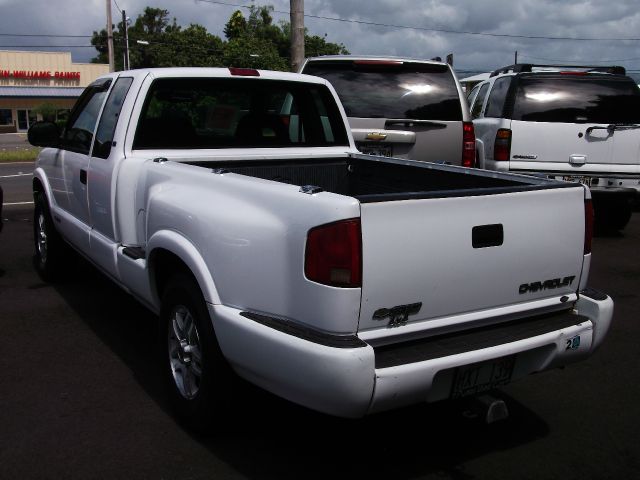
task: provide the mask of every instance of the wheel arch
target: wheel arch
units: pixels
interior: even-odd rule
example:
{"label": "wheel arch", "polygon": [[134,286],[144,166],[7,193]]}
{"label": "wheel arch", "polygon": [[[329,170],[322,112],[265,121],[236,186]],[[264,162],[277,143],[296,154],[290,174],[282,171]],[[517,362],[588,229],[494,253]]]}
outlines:
{"label": "wheel arch", "polygon": [[185,273],[191,275],[195,280],[199,287],[206,302],[213,304],[220,304],[219,295],[210,271],[198,250],[187,238],[174,231],[161,231],[155,233],[148,242],[148,265],[150,288],[156,304],[160,306],[163,291],[171,277],[177,273]]}
{"label": "wheel arch", "polygon": [[40,193],[44,194],[50,206],[53,207],[55,202],[50,185],[44,172],[41,168],[36,168],[33,174],[32,187],[33,195]]}

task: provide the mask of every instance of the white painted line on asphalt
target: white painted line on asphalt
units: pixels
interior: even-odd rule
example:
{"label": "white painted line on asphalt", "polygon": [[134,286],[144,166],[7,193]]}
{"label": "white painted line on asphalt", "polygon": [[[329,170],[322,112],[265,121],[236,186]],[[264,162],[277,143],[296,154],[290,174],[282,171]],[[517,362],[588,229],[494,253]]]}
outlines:
{"label": "white painted line on asphalt", "polygon": [[8,203],[4,203],[3,206],[8,206],[23,205],[27,205],[35,203],[32,201],[28,201],[30,202],[18,202]]}
{"label": "white painted line on asphalt", "polygon": [[20,174],[8,175],[4,176],[0,176],[0,179],[5,178],[10,178],[26,176],[32,176],[32,173],[18,173]]}

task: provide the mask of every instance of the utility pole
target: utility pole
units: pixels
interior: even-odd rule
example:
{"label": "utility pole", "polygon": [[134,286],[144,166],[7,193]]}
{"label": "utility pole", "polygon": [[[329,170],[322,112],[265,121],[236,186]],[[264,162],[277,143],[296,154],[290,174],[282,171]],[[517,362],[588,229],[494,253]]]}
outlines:
{"label": "utility pole", "polygon": [[126,14],[125,10],[122,10],[122,20],[124,33],[123,38],[123,70],[130,70],[129,52],[128,31],[128,27]]}
{"label": "utility pole", "polygon": [[113,34],[112,22],[111,5],[111,0],[106,0],[107,26],[107,36],[108,48],[109,70],[110,72],[114,72],[115,69],[114,64],[114,57]]}
{"label": "utility pole", "polygon": [[305,56],[304,45],[304,0],[290,0],[290,11],[291,33],[291,72],[297,72],[302,65]]}
{"label": "utility pole", "polygon": [[514,64],[516,64],[517,66],[518,62],[518,53],[519,52],[515,51],[515,59]]}

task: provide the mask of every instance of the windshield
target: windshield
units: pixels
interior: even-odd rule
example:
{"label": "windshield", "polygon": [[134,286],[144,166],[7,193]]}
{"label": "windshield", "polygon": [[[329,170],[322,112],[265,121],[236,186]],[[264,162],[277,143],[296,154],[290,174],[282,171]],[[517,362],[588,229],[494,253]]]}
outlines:
{"label": "windshield", "polygon": [[458,121],[462,120],[461,104],[455,80],[447,65],[437,65],[405,62],[377,64],[365,61],[343,61],[339,62],[319,61],[306,63],[303,73],[322,77],[328,80],[336,90],[349,117]]}
{"label": "windshield", "polygon": [[517,120],[541,122],[583,123],[640,123],[640,91],[635,83],[627,77],[584,75],[563,75],[545,76],[539,75],[535,77],[522,76],[519,81],[513,112],[512,119]]}
{"label": "windshield", "polygon": [[143,107],[134,140],[133,149],[170,149],[241,148],[348,145],[348,138],[344,122],[331,92],[323,85],[294,82],[237,78],[166,78],[155,80],[151,86]]}

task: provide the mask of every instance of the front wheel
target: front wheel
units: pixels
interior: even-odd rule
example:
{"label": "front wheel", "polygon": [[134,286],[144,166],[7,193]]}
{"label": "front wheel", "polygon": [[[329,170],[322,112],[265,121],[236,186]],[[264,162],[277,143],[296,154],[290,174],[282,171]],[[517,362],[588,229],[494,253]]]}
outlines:
{"label": "front wheel", "polygon": [[209,433],[217,425],[221,425],[232,396],[233,374],[220,351],[205,302],[196,281],[188,274],[179,274],[174,277],[166,287],[162,302],[161,315],[160,344],[163,356],[164,374],[170,401],[177,416],[193,429]]}
{"label": "front wheel", "polygon": [[69,255],[69,248],[59,234],[53,225],[53,221],[46,198],[42,192],[36,192],[34,196],[34,221],[33,219],[35,253],[34,260],[35,267],[40,276],[46,281],[54,281],[60,279],[63,275]]}

